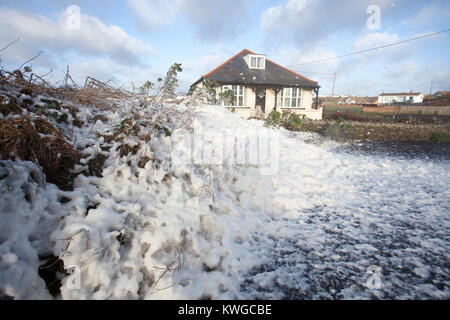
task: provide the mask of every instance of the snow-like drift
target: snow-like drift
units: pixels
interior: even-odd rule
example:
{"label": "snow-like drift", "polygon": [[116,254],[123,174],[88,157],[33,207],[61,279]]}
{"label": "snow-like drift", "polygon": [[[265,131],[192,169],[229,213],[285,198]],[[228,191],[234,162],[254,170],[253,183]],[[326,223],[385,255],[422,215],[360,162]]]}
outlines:
{"label": "snow-like drift", "polygon": [[[45,231],[58,223],[50,238],[54,254],[61,257],[66,267],[74,267],[75,273],[63,279],[62,299],[118,299],[283,298],[450,298],[449,261],[450,164],[446,161],[407,160],[336,152],[334,142],[310,143],[313,134],[281,132],[279,170],[275,176],[262,176],[258,167],[229,165],[223,166],[186,164],[178,162],[173,147],[192,133],[184,129],[174,130],[170,136],[156,135],[139,154],[120,157],[117,143],[109,145],[92,133],[106,133],[126,115],[126,109],[121,113],[110,113],[107,121],[74,130],[78,147],[85,147],[85,154],[94,157],[100,153],[107,156],[102,177],[77,176],[74,191],[62,193],[54,186],[33,180],[34,169],[27,163],[9,167],[9,178],[0,180],[1,239],[0,244],[0,288],[5,294],[18,298],[48,298],[44,283],[37,275],[37,253],[46,251]],[[242,119],[220,107],[198,107],[195,115],[203,128],[223,132],[242,130],[266,130],[259,121]],[[377,290],[366,289],[367,271],[370,265],[381,266],[381,287]],[[143,169],[136,164],[143,156],[152,158]],[[62,195],[71,200],[63,205],[56,200]],[[34,196],[31,204],[24,199],[27,192]]]}

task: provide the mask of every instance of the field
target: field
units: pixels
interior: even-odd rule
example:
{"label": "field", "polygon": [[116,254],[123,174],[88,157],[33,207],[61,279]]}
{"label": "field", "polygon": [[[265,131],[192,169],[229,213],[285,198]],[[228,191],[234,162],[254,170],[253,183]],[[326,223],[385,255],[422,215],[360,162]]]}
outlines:
{"label": "field", "polygon": [[384,113],[367,112],[355,107],[325,107],[323,114],[323,120],[319,121],[304,121],[302,129],[314,132],[340,140],[392,141],[428,141],[439,142],[450,141],[450,116],[442,115],[416,114]]}
{"label": "field", "polygon": [[403,106],[381,107],[365,107],[344,105],[346,106],[328,106],[324,108],[323,119],[326,120],[336,120],[339,118],[343,118],[344,120],[357,121],[384,122],[397,122],[410,123],[414,122],[429,123],[439,123],[450,122],[450,107],[436,107],[414,106]]}

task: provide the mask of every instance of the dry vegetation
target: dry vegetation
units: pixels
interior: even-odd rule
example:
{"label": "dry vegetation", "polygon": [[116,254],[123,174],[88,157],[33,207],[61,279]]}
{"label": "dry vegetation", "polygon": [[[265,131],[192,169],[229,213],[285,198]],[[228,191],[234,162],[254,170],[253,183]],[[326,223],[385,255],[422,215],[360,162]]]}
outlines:
{"label": "dry vegetation", "polygon": [[21,116],[21,117],[9,120],[0,119],[0,153],[4,159],[14,159],[18,158],[31,161],[41,166],[46,176],[48,181],[56,184],[64,189],[69,188],[71,180],[69,170],[79,161],[80,156],[65,139],[57,128],[44,118],[37,118],[33,119]]}
{"label": "dry vegetation", "polygon": [[[177,85],[176,74],[182,70],[180,64],[174,64],[168,72],[164,81],[167,85],[161,87],[152,101],[149,95],[141,90],[137,93],[127,91],[122,88],[114,88],[108,82],[104,82],[89,76],[85,78],[84,86],[79,86],[70,75],[68,66],[63,80],[54,85],[45,80],[46,75],[40,76],[32,72],[31,68],[23,64],[19,69],[12,71],[0,69],[0,159],[18,159],[32,161],[42,169],[48,181],[65,190],[71,190],[74,178],[79,174],[101,176],[102,168],[107,156],[100,154],[87,162],[87,170],[74,172],[74,167],[83,157],[83,150],[76,150],[72,143],[71,128],[89,126],[99,120],[106,123],[108,120],[105,112],[117,111],[123,103],[133,101],[131,113],[120,124],[113,127],[110,135],[103,135],[106,144],[102,148],[109,149],[114,142],[123,143],[117,148],[121,156],[138,154],[142,145],[149,142],[153,134],[170,135],[172,128],[189,127],[193,117],[192,109],[182,112],[169,107],[164,104],[165,99],[170,98]],[[83,114],[85,108],[91,108],[98,111],[94,117],[87,119]],[[139,143],[130,147],[125,140],[131,136],[135,136]],[[139,159],[139,167],[144,165],[151,159]]]}
{"label": "dry vegetation", "polygon": [[424,96],[424,102],[429,106],[449,106],[450,104],[450,91],[441,91],[441,93],[439,96],[435,96],[429,95]]}
{"label": "dry vegetation", "polygon": [[[149,156],[147,144],[157,136],[170,136],[173,130],[180,128],[188,129],[191,125],[194,114],[192,108],[173,108],[168,101],[177,85],[176,73],[181,70],[181,64],[176,64],[169,71],[157,95],[152,99],[147,92],[140,91],[136,93],[112,87],[109,83],[87,76],[83,86],[79,86],[71,77],[68,68],[63,80],[59,84],[51,84],[42,76],[34,74],[30,68],[25,66],[11,72],[0,68],[0,160],[31,161],[44,173],[47,182],[53,183],[62,190],[73,190],[75,178],[81,175],[102,177],[104,173],[105,163],[109,158],[119,155],[121,159],[126,161],[132,170],[143,168],[148,164],[157,169],[165,159],[156,159],[156,156]],[[57,297],[60,293],[61,282],[58,274],[66,272],[60,256],[40,256],[42,265],[39,269],[39,275],[44,279],[51,294]],[[162,180],[164,183],[171,179],[171,174],[166,174]],[[99,120],[103,123],[97,126],[101,131],[92,130]],[[61,203],[71,200],[65,196],[60,199]],[[1,175],[0,180],[7,176]],[[191,97],[191,103],[196,104]]]}
{"label": "dry vegetation", "polygon": [[115,101],[132,97],[133,94],[120,88],[114,88],[107,83],[88,76],[83,87],[81,87],[71,78],[68,68],[61,86],[54,86],[48,82],[42,77],[32,73],[30,69],[25,68],[25,70],[16,70],[12,72],[4,70],[0,70],[0,85],[14,86],[22,89],[24,93],[28,94],[29,96],[46,95],[54,98],[67,100],[75,104],[79,104],[98,107],[99,108],[105,108],[114,106]]}
{"label": "dry vegetation", "polygon": [[[0,152],[2,159],[18,159],[32,161],[41,167],[46,176],[48,181],[54,183],[63,189],[70,189],[72,180],[71,168],[80,161],[80,155],[68,141],[62,130],[50,121],[52,114],[57,122],[68,122],[67,114],[59,114],[47,112],[44,108],[34,105],[34,101],[37,96],[44,95],[49,96],[53,95],[62,97],[64,92],[77,90],[69,87],[63,88],[56,88],[51,86],[44,80],[33,73],[23,72],[16,70],[12,72],[1,70],[0,75],[1,94],[0,99],[0,112],[3,116],[0,120]],[[42,103],[47,103],[48,108],[61,109],[61,105],[56,99],[41,99]],[[73,125],[82,126],[76,115],[75,107],[67,107],[73,119]]]}

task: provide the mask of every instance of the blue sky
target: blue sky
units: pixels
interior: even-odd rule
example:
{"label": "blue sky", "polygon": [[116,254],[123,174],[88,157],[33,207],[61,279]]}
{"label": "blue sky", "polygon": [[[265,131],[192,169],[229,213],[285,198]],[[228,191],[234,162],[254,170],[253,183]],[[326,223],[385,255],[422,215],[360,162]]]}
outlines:
{"label": "blue sky", "polygon": [[[337,73],[335,93],[345,94],[376,95],[381,92],[416,91],[428,92],[433,80],[433,91],[450,89],[450,33],[345,58],[310,64],[305,63],[382,45],[417,36],[450,28],[450,2],[446,0],[439,1],[331,0],[284,0],[280,1],[234,0],[221,1],[201,0],[129,0],[117,1],[95,0],[47,0],[31,1],[3,0],[0,6],[0,48],[20,36],[20,41],[0,53],[1,66],[12,70],[41,50],[43,54],[31,63],[35,72],[44,74],[53,69],[48,79],[54,82],[62,79],[67,64],[75,80],[82,84],[87,74],[102,80],[111,80],[116,85],[139,86],[147,80],[154,82],[165,73],[173,62],[182,63],[184,71],[180,75],[180,92],[185,92],[191,83],[244,48],[267,55],[271,59],[318,82],[321,87],[321,94],[331,94],[333,73]],[[80,28],[72,29],[67,27],[67,8],[72,5],[80,7]],[[372,14],[365,12],[370,5],[376,5],[380,10],[380,24],[378,29],[367,28],[367,20]]]}

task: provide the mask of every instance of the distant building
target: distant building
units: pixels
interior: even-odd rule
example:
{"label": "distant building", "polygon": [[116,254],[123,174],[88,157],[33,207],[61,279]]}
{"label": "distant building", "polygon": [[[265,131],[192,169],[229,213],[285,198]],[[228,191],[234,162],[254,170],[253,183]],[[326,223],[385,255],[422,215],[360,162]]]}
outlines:
{"label": "distant building", "polygon": [[353,104],[357,102],[351,98],[347,98],[345,101],[346,104]]}
{"label": "distant building", "polygon": [[423,93],[415,92],[410,92],[408,93],[383,93],[378,96],[378,104],[401,104],[412,103],[410,104],[417,103],[422,103],[423,101],[424,95]]}

